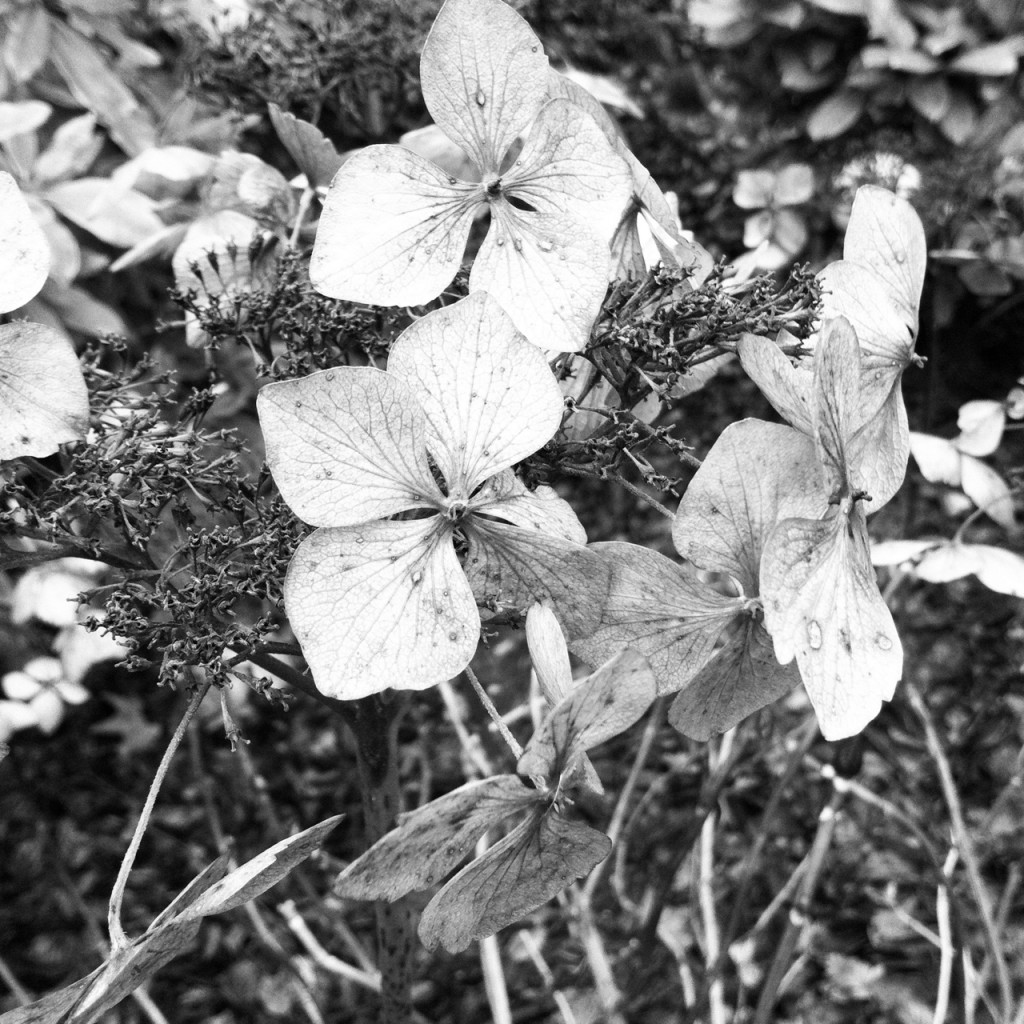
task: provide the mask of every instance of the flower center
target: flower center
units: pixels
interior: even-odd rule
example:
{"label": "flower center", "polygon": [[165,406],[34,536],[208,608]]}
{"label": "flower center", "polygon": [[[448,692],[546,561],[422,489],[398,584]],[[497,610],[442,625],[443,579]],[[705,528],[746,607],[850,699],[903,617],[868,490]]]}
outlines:
{"label": "flower center", "polygon": [[453,523],[459,523],[466,515],[468,508],[468,502],[460,499],[454,499],[447,502],[444,510],[444,514],[447,519]]}
{"label": "flower center", "polygon": [[496,198],[501,194],[502,188],[502,182],[500,176],[487,183],[486,188],[486,193],[489,198]]}

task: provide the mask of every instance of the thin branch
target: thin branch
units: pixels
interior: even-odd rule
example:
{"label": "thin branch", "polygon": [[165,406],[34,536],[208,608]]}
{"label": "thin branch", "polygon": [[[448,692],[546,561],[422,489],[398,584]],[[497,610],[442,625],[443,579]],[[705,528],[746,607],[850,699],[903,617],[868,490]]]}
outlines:
{"label": "thin branch", "polygon": [[522,756],[523,748],[508,728],[494,704],[471,668],[467,665],[465,673],[497,730],[511,750],[517,761]]}

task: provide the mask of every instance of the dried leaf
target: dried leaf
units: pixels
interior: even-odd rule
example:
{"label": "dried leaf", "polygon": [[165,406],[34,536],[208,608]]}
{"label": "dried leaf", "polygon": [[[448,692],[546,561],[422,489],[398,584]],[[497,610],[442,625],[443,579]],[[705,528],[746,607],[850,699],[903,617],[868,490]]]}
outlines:
{"label": "dried leaf", "polygon": [[538,790],[527,787],[516,775],[500,775],[483,780],[471,782],[430,802],[414,811],[400,815],[398,824],[338,876],[332,889],[337,896],[353,899],[394,901],[409,892],[421,890],[438,883],[471,852],[480,836],[500,824],[511,815],[524,810],[543,798]]}
{"label": "dried leaf", "polygon": [[268,109],[271,122],[279,138],[292,157],[300,171],[305,175],[310,188],[326,187],[345,160],[317,127],[283,110],[276,103],[268,103]]}
{"label": "dried leaf", "polygon": [[77,356],[71,344],[54,330],[38,324],[16,323],[0,327],[0,461],[27,455],[43,457],[54,453],[60,444],[82,439],[89,424],[88,393]]}

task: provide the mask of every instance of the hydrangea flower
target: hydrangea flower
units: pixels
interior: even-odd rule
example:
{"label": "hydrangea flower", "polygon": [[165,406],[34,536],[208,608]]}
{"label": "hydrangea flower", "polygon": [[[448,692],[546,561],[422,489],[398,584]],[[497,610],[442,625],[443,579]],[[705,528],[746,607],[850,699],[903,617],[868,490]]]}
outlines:
{"label": "hydrangea flower", "polygon": [[0,689],[5,699],[0,699],[0,742],[5,741],[15,732],[26,728],[37,727],[46,734],[52,734],[63,719],[66,705],[79,705],[89,698],[89,691],[76,682],[66,680],[60,660],[48,657],[37,657],[29,661],[21,671],[7,672],[0,681]]}
{"label": "hydrangea flower", "polygon": [[[580,630],[596,619],[606,569],[583,545],[586,535],[569,506],[546,487],[530,493],[509,469],[548,441],[559,427],[563,405],[560,390],[539,349],[529,344],[491,296],[478,293],[417,320],[393,345],[386,371],[367,367],[328,369],[301,379],[266,385],[257,399],[269,466],[285,500],[300,518],[319,528],[300,544],[289,567],[284,588],[286,611],[321,692],[349,700],[391,687],[421,689],[459,673],[474,655],[481,628],[476,599],[525,607],[534,600],[550,600],[569,629]],[[456,549],[456,537],[464,543],[465,570]]]}
{"label": "hydrangea flower", "polygon": [[537,345],[565,352],[583,348],[608,286],[611,238],[633,193],[629,168],[591,117],[565,98],[549,99],[549,64],[539,41],[522,17],[500,0],[446,0],[421,51],[421,81],[425,103],[437,126],[468,155],[480,173],[477,181],[462,180],[402,146],[373,145],[350,157],[335,176],[325,201],[309,270],[315,288],[332,297],[382,305],[419,305],[436,297],[452,280],[462,261],[474,215],[484,204],[490,208],[490,227],[471,268],[470,291],[489,291],[511,316],[517,328]]}

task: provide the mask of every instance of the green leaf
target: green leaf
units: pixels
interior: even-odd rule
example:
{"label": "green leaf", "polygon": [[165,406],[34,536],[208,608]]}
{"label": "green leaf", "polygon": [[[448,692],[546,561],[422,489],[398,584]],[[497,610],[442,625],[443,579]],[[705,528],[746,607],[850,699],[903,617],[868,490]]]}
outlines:
{"label": "green leaf", "polygon": [[553,809],[538,809],[506,836],[460,872],[439,891],[425,909],[419,925],[419,936],[429,950],[441,945],[450,953],[459,952],[474,941],[491,935],[541,906],[574,880],[586,874],[609,854],[612,845],[608,837],[585,824],[565,819]]}
{"label": "green leaf", "polygon": [[351,899],[395,901],[409,892],[425,889],[438,883],[472,851],[479,837],[511,816],[541,800],[540,791],[527,787],[516,775],[500,775],[483,780],[471,782],[412,811],[399,816],[398,824],[338,876],[332,889],[336,895]]}
{"label": "green leaf", "polygon": [[37,324],[15,323],[0,327],[0,461],[28,455],[43,457],[54,453],[60,444],[82,439],[88,427],[88,393],[79,362],[72,345],[53,329]]}
{"label": "green leaf", "polygon": [[380,305],[418,305],[432,300],[450,283],[461,264],[474,215],[484,196],[480,185],[457,181],[420,156],[399,146],[371,146],[351,156],[337,172],[325,199],[310,264],[310,279],[317,290],[330,297]]}
{"label": "green leaf", "polygon": [[43,196],[63,216],[107,244],[122,248],[129,248],[163,230],[165,225],[156,212],[155,202],[135,191],[114,186],[108,178],[87,177],[54,185]]}
{"label": "green leaf", "polygon": [[890,700],[902,672],[902,648],[892,617],[878,591],[870,561],[866,526],[862,512],[856,506],[849,514],[840,511],[825,520],[787,519],[778,524],[769,538],[762,561],[760,586],[764,601],[765,619],[779,663],[786,664],[795,658],[825,739],[836,740],[857,734],[877,715],[883,701]]}
{"label": "green leaf", "polygon": [[592,665],[600,665],[626,647],[637,651],[647,659],[658,683],[658,696],[681,690],[712,656],[718,638],[744,606],[741,600],[724,596],[698,580],[689,569],[652,550],[620,541],[591,545],[590,551],[601,558],[610,576],[606,600],[596,627],[582,633],[569,633],[571,650]]}
{"label": "green leaf", "polygon": [[279,138],[292,157],[300,171],[305,175],[310,188],[326,187],[345,160],[317,127],[283,110],[275,103],[268,103],[268,109],[271,122]]}
{"label": "green leaf", "polygon": [[448,496],[468,500],[481,483],[541,448],[557,431],[563,411],[562,393],[541,352],[519,333],[504,310],[486,293],[475,293],[457,303],[435,311],[412,324],[393,345],[388,362],[388,377],[403,382],[425,412],[426,444],[446,481]]}
{"label": "green leaf", "polygon": [[457,558],[446,521],[437,515],[424,519],[370,523],[358,526],[317,530],[300,544],[290,563],[284,586],[285,608],[320,692],[343,701],[360,698],[389,688],[423,689],[449,678],[466,668],[476,649],[481,624],[473,594]]}
{"label": "green leaf", "polygon": [[336,527],[360,524],[408,510],[443,505],[444,498],[433,479],[426,457],[427,420],[412,388],[398,376],[367,367],[321,370],[304,378],[273,383],[261,388],[256,402],[266,446],[266,459],[279,489],[292,510],[310,525]]}
{"label": "green leaf", "polygon": [[516,139],[523,135],[540,110],[547,91],[548,61],[535,34],[521,16],[500,0],[447,0],[438,14],[422,50],[420,73],[424,101],[434,121],[470,156],[486,176],[500,173],[503,159]]}
{"label": "green leaf", "polygon": [[852,89],[842,88],[824,100],[812,111],[807,123],[807,132],[812,140],[819,141],[840,137],[859,120],[864,111],[865,101],[862,93]]}
{"label": "green leaf", "polygon": [[640,719],[657,696],[656,682],[646,659],[634,650],[626,650],[619,653],[571,689],[551,711],[527,745],[517,764],[517,773],[522,776],[546,778],[554,787],[575,769],[586,751],[622,733]]}
{"label": "green leaf", "polygon": [[518,528],[475,515],[462,524],[469,546],[465,571],[479,603],[489,607],[510,608],[524,612],[535,602],[549,601],[568,637],[587,636],[597,628],[608,592],[609,568],[605,560],[588,548],[536,530]]}
{"label": "green leaf", "polygon": [[0,170],[0,263],[0,313],[5,313],[24,305],[38,293],[46,281],[51,257],[47,240],[12,176]]}

